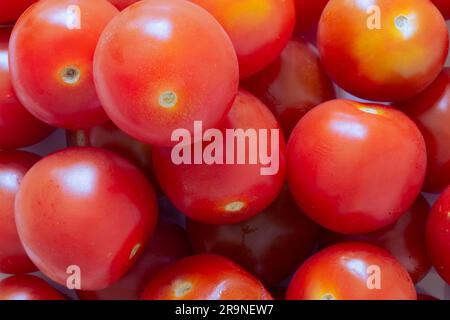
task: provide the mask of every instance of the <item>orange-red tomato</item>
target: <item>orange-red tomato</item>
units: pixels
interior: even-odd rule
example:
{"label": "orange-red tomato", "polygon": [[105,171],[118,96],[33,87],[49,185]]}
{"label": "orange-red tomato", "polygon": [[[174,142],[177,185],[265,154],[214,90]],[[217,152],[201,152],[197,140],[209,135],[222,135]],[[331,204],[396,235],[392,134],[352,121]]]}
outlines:
{"label": "orange-red tomato", "polygon": [[349,242],[332,246],[320,251],[305,262],[299,269],[291,281],[286,296],[287,300],[416,300],[416,292],[412,281],[408,273],[400,263],[386,251],[378,247],[364,243]]}
{"label": "orange-red tomato", "polygon": [[398,110],[385,106],[361,103],[348,100],[332,100],[315,108],[302,118],[294,130],[289,141],[287,153],[289,187],[296,201],[308,216],[323,226],[333,231],[348,234],[367,233],[384,227],[396,221],[414,202],[422,188],[426,170],[426,149],[424,139],[416,126],[408,117]]}
{"label": "orange-red tomato", "polygon": [[240,77],[245,78],[261,70],[267,66],[277,58],[289,40],[293,32],[295,24],[295,8],[293,0],[190,0],[208,10],[221,24],[225,29],[233,42],[239,61]]}
{"label": "orange-red tomato", "polygon": [[15,275],[0,281],[0,300],[65,300],[65,297],[55,289],[50,286],[47,282],[35,276],[29,275]]}
{"label": "orange-red tomato", "polygon": [[0,0],[0,24],[5,24],[14,23],[25,10],[37,0]]}
{"label": "orange-red tomato", "polygon": [[164,269],[150,281],[141,297],[144,300],[271,300],[272,298],[270,294],[258,280],[237,265],[231,261],[223,257],[215,255],[195,255],[178,261],[170,265]]}
{"label": "orange-red tomato", "polygon": [[25,14],[20,17],[13,30],[10,42],[10,53],[9,58],[12,80],[17,96],[27,110],[41,120],[54,126],[72,129],[86,128],[106,121],[107,117],[97,97],[93,79],[92,68],[94,50],[101,32],[106,25],[118,12],[114,6],[105,0],[49,0],[36,2]]}
{"label": "orange-red tomato", "polygon": [[441,12],[445,19],[450,19],[450,2],[447,0],[431,0]]}
{"label": "orange-red tomato", "polygon": [[296,10],[297,15],[296,32],[303,34],[313,31],[313,29],[317,27],[321,14],[329,0],[295,0]]}
{"label": "orange-red tomato", "polygon": [[431,2],[423,0],[377,0],[371,1],[347,0],[330,0],[323,13],[319,24],[318,35],[318,46],[324,66],[336,83],[349,92],[361,98],[379,101],[397,101],[411,97],[426,88],[440,73],[447,57],[449,44],[447,28],[441,14]]}

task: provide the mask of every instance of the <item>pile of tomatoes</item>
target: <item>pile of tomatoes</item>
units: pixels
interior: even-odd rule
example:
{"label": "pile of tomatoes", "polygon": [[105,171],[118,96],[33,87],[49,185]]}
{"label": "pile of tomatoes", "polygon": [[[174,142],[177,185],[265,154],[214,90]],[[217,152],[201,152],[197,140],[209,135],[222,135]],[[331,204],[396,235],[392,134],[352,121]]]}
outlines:
{"label": "pile of tomatoes", "polygon": [[[54,284],[73,289],[79,299],[167,299],[300,300],[323,299],[418,299],[415,285],[434,267],[444,282],[450,285],[450,69],[444,67],[450,49],[446,20],[450,18],[450,1],[444,0],[71,0],[0,0],[0,231],[0,273],[12,275],[0,281],[0,299],[68,299]],[[201,123],[204,132],[255,129],[270,133],[259,137],[263,143],[276,143],[277,169],[272,175],[260,174],[266,163],[196,161],[192,164],[173,162],[174,132],[196,137],[195,123]],[[22,149],[45,140],[56,128],[65,129],[67,148],[42,156]],[[206,141],[193,140],[183,152],[207,149],[216,142],[211,135]],[[421,192],[440,195],[432,208]],[[353,95],[351,99],[337,99],[342,90]]]}

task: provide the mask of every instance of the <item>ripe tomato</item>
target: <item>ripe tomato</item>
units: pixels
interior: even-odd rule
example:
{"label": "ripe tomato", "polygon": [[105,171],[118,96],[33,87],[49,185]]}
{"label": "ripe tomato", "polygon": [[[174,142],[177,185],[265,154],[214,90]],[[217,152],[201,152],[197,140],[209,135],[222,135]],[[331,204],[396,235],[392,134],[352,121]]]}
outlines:
{"label": "ripe tomato", "polygon": [[53,129],[32,116],[29,112],[25,110],[18,100],[13,90],[11,82],[8,64],[8,46],[11,29],[3,26],[0,30],[0,149],[13,149],[28,146],[36,143],[44,139],[51,133]]}
{"label": "ripe tomato", "polygon": [[38,0],[0,0],[0,24],[4,24],[11,23],[15,22],[24,11],[32,4]]}
{"label": "ripe tomato", "polygon": [[16,195],[19,189],[19,186],[23,177],[30,167],[34,165],[41,157],[34,154],[22,151],[0,151],[0,273],[5,273],[16,274],[33,272],[37,270],[26,254],[18,236],[14,216],[14,206]]}
{"label": "ripe tomato", "polygon": [[[153,149],[153,164],[156,169],[156,175],[162,189],[174,205],[182,212],[191,218],[200,222],[215,224],[225,224],[242,222],[254,216],[270,205],[277,196],[283,185],[285,177],[285,142],[276,120],[267,107],[252,95],[244,91],[240,91],[228,115],[218,131],[223,137],[222,142],[218,138],[210,137],[213,142],[207,143],[197,142],[191,146],[187,144],[188,153],[205,158],[207,148],[219,145],[222,151],[216,151],[216,158],[220,158],[223,164],[217,159],[209,165],[206,158],[200,164],[174,163],[174,149],[166,148]],[[258,157],[262,151],[261,145],[266,145],[267,150],[272,150],[272,164],[265,166],[261,161],[261,155],[252,165],[250,158]],[[262,175],[262,170],[268,169],[270,165],[273,169],[272,175]],[[250,133],[245,139],[245,133],[252,130],[255,132],[252,140]],[[232,130],[232,138],[225,138],[231,135],[226,133],[228,129]],[[238,162],[238,158],[245,158],[243,165]],[[233,158],[234,162],[229,162],[224,159]],[[241,136],[234,130],[241,130]],[[255,149],[259,144],[259,154]],[[266,136],[260,133],[265,130]],[[204,151],[197,151],[203,147]]]}
{"label": "ripe tomato", "polygon": [[162,269],[166,266],[178,260],[191,254],[191,250],[185,230],[174,224],[160,220],[152,237],[150,242],[144,250],[141,256],[134,266],[130,269],[126,275],[113,285],[101,291],[78,291],[78,297],[83,300],[137,300],[150,280]]}
{"label": "ripe tomato", "polygon": [[178,261],[170,265],[164,269],[150,281],[141,297],[144,300],[272,300],[271,295],[258,280],[231,261],[223,257],[215,255],[195,255]]}
{"label": "ripe tomato", "polygon": [[325,7],[329,0],[295,0],[296,9],[297,15],[296,32],[303,34],[307,33],[311,31],[317,27],[320,17]]}
{"label": "ripe tomato", "polygon": [[238,87],[238,63],[231,41],[217,21],[207,12],[187,1],[150,0],[141,2],[122,12],[110,23],[101,36],[95,55],[94,72],[98,93],[107,113],[117,126],[135,138],[151,144],[167,146],[174,145],[171,139],[172,132],[179,128],[191,128],[194,121],[202,121],[205,128],[215,127],[230,109]]}
{"label": "ripe tomato", "polygon": [[229,258],[245,268],[266,284],[275,285],[293,273],[297,268],[308,256],[317,243],[318,227],[308,219],[303,214],[296,206],[288,191],[284,190],[271,206],[253,218],[245,222],[231,225],[209,225],[196,222],[192,220],[187,220],[187,231],[195,252],[215,253]]}
{"label": "ripe tomato", "polygon": [[277,60],[268,67],[259,73],[243,82],[243,86],[252,92],[266,104],[276,116],[280,122],[286,136],[289,136],[291,132],[301,117],[314,107],[324,102],[335,98],[335,91],[332,83],[326,74],[322,66],[314,47],[303,39],[295,39],[290,41]]}
{"label": "ripe tomato", "polygon": [[450,2],[447,0],[431,0],[441,12],[445,19],[450,19]]}
{"label": "ripe tomato", "polygon": [[314,255],[302,265],[294,276],[289,286],[286,296],[288,300],[416,300],[416,291],[409,275],[402,265],[398,262],[385,250],[375,246],[364,243],[348,242],[329,247]]}
{"label": "ripe tomato", "polygon": [[139,1],[140,0],[109,0],[109,2],[110,2],[116,6],[119,10],[123,10],[124,9],[132,4],[133,4]]}
{"label": "ripe tomato", "polygon": [[217,19],[227,32],[233,42],[239,61],[240,77],[245,78],[265,68],[279,56],[291,37],[295,26],[295,8],[293,0],[189,0],[199,5],[207,10]]}
{"label": "ripe tomato", "polygon": [[93,80],[92,69],[93,54],[100,34],[107,23],[115,16],[118,11],[114,6],[104,0],[97,1],[87,0],[49,0],[37,2],[19,19],[13,30],[10,43],[10,54],[9,59],[13,84],[19,99],[28,110],[39,119],[54,126],[72,129],[86,128],[106,121],[107,117],[98,100]]}
{"label": "ripe tomato", "polygon": [[59,283],[65,285],[71,273],[66,273],[70,266],[78,266],[81,273],[80,281],[82,290],[101,290],[118,280],[136,260],[153,230],[157,216],[156,200],[152,188],[145,177],[133,165],[111,152],[95,148],[68,148],[46,157],[30,169],[22,181],[16,200],[15,215],[18,232],[26,251],[31,259],[44,274]]}
{"label": "ripe tomato", "polygon": [[450,183],[450,79],[450,68],[446,68],[435,81],[424,91],[411,99],[403,102],[399,105],[404,112],[407,113],[418,126],[424,136],[427,147],[428,161],[427,173],[425,183],[425,190],[429,192],[434,192],[438,193],[444,190]]}
{"label": "ripe tomato", "polygon": [[287,154],[288,168],[288,181],[296,202],[314,220],[323,226],[333,231],[348,234],[367,233],[384,227],[396,221],[411,206],[421,190],[426,170],[426,149],[423,137],[413,122],[401,112],[392,108],[379,105],[361,103],[348,100],[333,100],[315,108],[302,118],[294,130],[289,141]]}
{"label": "ripe tomato", "polygon": [[348,236],[328,232],[324,230],[321,235],[321,240],[322,244],[328,245],[346,241],[358,241],[370,243],[382,247],[390,252],[406,269],[409,273],[414,283],[418,283],[427,274],[431,267],[431,262],[428,256],[426,247],[425,228],[430,208],[425,199],[420,195],[411,208],[397,221],[393,224],[380,230],[368,234]]}
{"label": "ripe tomato", "polygon": [[448,187],[442,194],[433,207],[427,224],[427,235],[426,233],[427,241],[428,253],[436,270],[445,281],[450,285],[450,208],[450,187]]}
{"label": "ripe tomato", "polygon": [[0,280],[0,300],[65,300],[65,297],[55,289],[50,286],[47,282],[35,276],[29,275],[16,275]]}
{"label": "ripe tomato", "polygon": [[438,10],[429,1],[419,0],[375,0],[371,1],[349,0],[330,0],[323,13],[319,24],[318,35],[318,46],[325,68],[333,79],[344,89],[361,98],[379,101],[394,101],[406,99],[418,93],[427,87],[440,73],[447,57],[449,43],[447,30],[445,22]]}

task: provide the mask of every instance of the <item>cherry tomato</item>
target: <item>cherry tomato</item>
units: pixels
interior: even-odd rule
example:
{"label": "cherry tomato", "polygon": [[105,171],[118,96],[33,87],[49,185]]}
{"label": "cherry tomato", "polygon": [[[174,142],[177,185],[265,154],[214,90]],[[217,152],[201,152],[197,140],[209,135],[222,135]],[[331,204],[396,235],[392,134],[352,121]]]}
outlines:
{"label": "cherry tomato", "polygon": [[71,275],[75,277],[71,280],[75,280],[78,274],[82,290],[101,290],[118,280],[137,259],[154,228],[157,216],[157,209],[155,196],[151,186],[138,169],[125,160],[111,152],[96,148],[68,148],[48,156],[31,168],[23,179],[16,198],[15,217],[19,236],[30,258],[45,275],[65,286]]}
{"label": "cherry tomato", "polygon": [[116,6],[119,10],[123,10],[124,9],[132,4],[133,4],[139,1],[140,0],[109,0],[109,2],[110,2]]}
{"label": "cherry tomato", "polygon": [[290,276],[308,256],[317,243],[318,231],[317,226],[304,216],[297,207],[287,190],[282,192],[276,201],[267,209],[250,220],[242,223],[230,225],[210,225],[199,223],[189,219],[187,223],[188,234],[195,251],[199,252],[218,254],[229,258],[245,268],[266,284],[275,285]]}
{"label": "cherry tomato", "polygon": [[450,187],[448,187],[441,195],[437,202],[433,206],[427,225],[427,235],[426,233],[427,241],[428,253],[436,270],[443,279],[450,285],[450,205]]}
{"label": "cherry tomato", "polygon": [[441,12],[445,19],[450,19],[450,2],[447,0],[431,0]]}
{"label": "cherry tomato", "polygon": [[414,202],[422,187],[426,169],[426,149],[424,140],[415,124],[401,112],[393,108],[372,104],[365,104],[348,100],[333,100],[315,108],[302,118],[292,133],[287,149],[288,173],[288,180],[293,196],[302,209],[316,222],[333,231],[348,234],[367,233],[384,227],[398,220]]}
{"label": "cherry tomato", "polygon": [[258,280],[231,261],[223,257],[215,255],[196,255],[178,261],[170,265],[164,269],[155,277],[150,281],[141,297],[144,300],[272,300],[271,295]]}
{"label": "cherry tomato", "polygon": [[0,300],[65,300],[65,297],[55,289],[50,286],[47,282],[35,276],[29,275],[16,275],[0,280]]}
{"label": "cherry tomato", "polygon": [[245,78],[263,69],[275,60],[280,54],[292,35],[295,24],[295,8],[293,0],[190,0],[209,11],[220,23],[224,28],[230,37],[234,45],[239,61],[240,77]]}
{"label": "cherry tomato", "polygon": [[428,161],[427,173],[424,187],[426,191],[440,193],[450,184],[450,81],[450,68],[445,68],[438,78],[424,91],[413,98],[399,104],[402,110],[409,115],[419,128],[424,136],[427,147]]}
{"label": "cherry tomato", "polygon": [[437,77],[444,65],[448,53],[449,41],[445,21],[435,6],[428,1],[420,0],[375,0],[371,1],[349,0],[330,0],[323,13],[319,24],[318,35],[318,46],[324,67],[337,84],[349,92],[361,98],[379,101],[397,101],[411,97],[423,90]]}
{"label": "cherry tomato", "polygon": [[0,24],[12,23],[15,22],[24,11],[37,0],[0,0]]}
{"label": "cherry tomato", "polygon": [[35,118],[20,104],[14,92],[11,82],[8,64],[8,45],[11,29],[4,27],[0,27],[0,149],[13,149],[28,146],[36,143],[47,137],[54,129]]}
{"label": "cherry tomato", "polygon": [[150,242],[144,250],[142,255],[137,262],[124,277],[110,287],[100,291],[78,291],[78,298],[85,300],[137,300],[150,280],[162,269],[166,266],[184,257],[190,255],[191,251],[186,233],[182,228],[174,224],[160,220],[152,237]]}
{"label": "cherry tomato", "polygon": [[141,2],[120,13],[108,26],[101,36],[95,55],[94,72],[98,93],[106,111],[116,125],[130,135],[144,142],[161,146],[175,145],[171,138],[173,131],[179,128],[192,128],[194,121],[202,121],[205,128],[211,128],[217,125],[229,110],[238,89],[238,62],[231,42],[223,29],[215,19],[204,10],[188,1],[179,1],[152,0]]}
{"label": "cherry tomato", "polygon": [[264,70],[254,76],[243,82],[243,86],[252,92],[266,104],[276,116],[280,122],[287,137],[291,132],[301,117],[314,107],[324,102],[335,98],[335,91],[332,83],[326,74],[320,62],[318,55],[312,45],[302,39],[295,39],[290,41],[277,60]]}
{"label": "cherry tomato", "polygon": [[431,262],[428,256],[426,247],[425,228],[430,208],[425,199],[420,195],[411,208],[397,221],[393,224],[380,230],[368,234],[348,236],[328,232],[324,230],[321,235],[321,243],[327,245],[347,241],[358,241],[370,243],[382,247],[390,252],[406,269],[409,273],[414,283],[418,283],[427,274],[431,267]]}
{"label": "cherry tomato", "polygon": [[0,151],[0,273],[18,274],[36,271],[37,269],[27,256],[18,236],[14,216],[14,208],[15,198],[20,184],[23,177],[30,167],[34,165],[41,157],[28,152],[20,151]]}
{"label": "cherry tomato", "polygon": [[350,242],[336,245],[327,248],[314,255],[303,264],[294,276],[289,286],[286,296],[288,300],[416,300],[416,292],[412,281],[404,267],[398,262],[386,250],[364,243]]}
{"label": "cherry tomato", "polygon": [[[153,163],[158,181],[166,195],[179,210],[196,221],[213,224],[225,224],[242,222],[254,216],[270,205],[277,196],[283,185],[285,177],[285,142],[277,121],[265,105],[252,95],[244,91],[240,91],[230,112],[218,131],[222,137],[212,136],[209,143],[197,142],[192,146],[184,140],[179,143],[187,145],[186,152],[168,148],[153,149]],[[198,156],[203,156],[204,160],[200,164],[179,163],[174,161],[174,156],[184,153],[193,155],[189,160],[193,163]],[[270,165],[263,165],[261,154],[263,148],[259,148],[259,152],[254,150],[258,146],[265,145],[267,150],[272,150],[272,159]],[[217,146],[214,159],[206,155],[208,149]],[[246,139],[244,133],[253,130],[253,138]],[[262,175],[265,169],[272,171],[267,175]],[[238,162],[238,158],[245,158],[246,161]],[[233,130],[240,130],[242,135]],[[267,135],[260,134],[263,130]],[[229,131],[233,133],[230,139]],[[231,157],[234,161],[228,162]],[[249,162],[252,157],[254,162]]]}
{"label": "cherry tomato", "polygon": [[307,33],[311,31],[317,27],[320,17],[323,11],[329,0],[295,0],[296,9],[297,15],[296,32],[303,34]]}
{"label": "cherry tomato", "polygon": [[41,120],[54,126],[72,129],[86,128],[106,121],[107,117],[98,100],[93,80],[92,69],[93,54],[100,34],[105,26],[118,12],[116,8],[105,0],[50,0],[37,2],[19,19],[13,30],[10,43],[10,54],[9,59],[12,79],[18,98],[31,113]]}

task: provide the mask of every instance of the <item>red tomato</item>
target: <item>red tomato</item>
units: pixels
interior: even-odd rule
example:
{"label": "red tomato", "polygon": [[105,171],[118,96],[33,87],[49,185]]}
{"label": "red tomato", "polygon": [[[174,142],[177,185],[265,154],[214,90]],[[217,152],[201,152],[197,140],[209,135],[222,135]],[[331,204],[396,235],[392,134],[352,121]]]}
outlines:
{"label": "red tomato", "polygon": [[11,23],[15,22],[24,11],[32,4],[38,0],[0,0],[0,9],[1,7],[0,16],[0,24],[4,24]]}
{"label": "red tomato", "polygon": [[275,285],[292,274],[310,253],[317,243],[318,227],[308,219],[303,214],[296,206],[288,191],[286,189],[270,207],[250,220],[242,223],[230,225],[209,225],[196,222],[192,220],[187,220],[187,229],[189,237],[194,248],[197,252],[214,253],[227,257],[244,267],[267,285]]}
{"label": "red tomato", "polygon": [[329,0],[295,0],[296,9],[297,15],[296,32],[304,34],[309,32],[316,28],[318,24],[321,15],[325,7]]}
{"label": "red tomato", "polygon": [[119,10],[123,10],[124,9],[132,4],[133,4],[139,1],[140,0],[109,0],[109,2],[110,2],[116,6]]}
{"label": "red tomato", "polygon": [[137,262],[124,277],[110,287],[100,291],[78,291],[78,297],[83,300],[137,300],[150,280],[162,269],[168,265],[178,260],[191,254],[191,250],[186,233],[182,228],[172,223],[163,221],[159,221],[155,231],[150,242],[144,250],[141,256]]}
{"label": "red tomato", "polygon": [[13,90],[11,82],[8,64],[8,45],[11,29],[9,28],[0,28],[0,149],[13,149],[28,146],[36,143],[44,139],[51,133],[53,129],[35,118],[27,111],[23,107],[18,100]]}
{"label": "red tomato", "polygon": [[180,128],[191,128],[194,121],[202,121],[205,128],[215,127],[230,109],[238,87],[238,65],[236,55],[231,42],[218,22],[207,12],[187,1],[150,0],[141,2],[120,13],[103,32],[95,54],[94,72],[98,93],[107,113],[116,125],[132,136],[147,143],[163,146],[174,145],[171,136],[174,130]]}
{"label": "red tomato", "polygon": [[431,263],[427,253],[426,245],[425,228],[430,208],[425,199],[420,195],[411,208],[397,221],[393,224],[380,230],[368,234],[348,236],[328,232],[324,230],[321,236],[321,242],[326,245],[333,244],[345,241],[358,241],[371,243],[382,247],[390,252],[406,269],[409,273],[414,283],[418,283],[430,271]]}
{"label": "red tomato", "polygon": [[428,161],[427,173],[425,183],[425,190],[429,192],[442,192],[450,183],[450,84],[450,68],[446,68],[435,81],[435,82],[424,91],[413,98],[399,104],[403,111],[409,115],[418,126],[424,136],[427,147]]}
{"label": "red tomato", "polygon": [[295,39],[290,41],[277,60],[264,70],[254,76],[249,78],[243,83],[244,87],[251,91],[269,107],[279,120],[287,137],[291,132],[301,117],[314,107],[321,103],[335,98],[335,91],[332,83],[326,74],[322,66],[314,47],[303,39]]}
{"label": "red tomato", "polygon": [[47,282],[35,276],[29,275],[17,275],[1,280],[0,281],[0,300],[65,300],[65,297],[55,289],[50,286]]}
{"label": "red tomato", "polygon": [[427,241],[428,253],[436,270],[445,281],[450,285],[450,208],[450,187],[448,187],[442,194],[433,207],[427,224],[427,235],[426,233]]}
{"label": "red tomato", "polygon": [[[244,91],[240,91],[230,112],[218,131],[222,135],[222,139],[210,137],[213,142],[208,143],[197,142],[192,146],[185,140],[179,143],[187,146],[186,154],[190,153],[195,156],[189,158],[205,157],[207,149],[219,146],[222,151],[216,151],[216,160],[204,159],[200,164],[175,164],[174,156],[186,152],[168,148],[153,149],[153,164],[156,169],[156,176],[164,192],[174,205],[182,212],[191,218],[200,222],[215,224],[225,224],[242,222],[254,216],[270,205],[277,196],[283,185],[285,177],[285,142],[276,120],[267,107],[252,95]],[[262,165],[260,154],[254,148],[265,144],[268,150],[273,150],[279,153],[273,155],[271,165]],[[270,166],[273,170],[272,175],[262,175],[262,171]],[[252,138],[245,139],[245,133],[251,130],[255,133]],[[245,156],[245,160],[241,165],[236,159]],[[229,128],[234,135],[227,139],[227,132]],[[254,164],[250,162],[250,158],[256,157]],[[234,162],[228,163],[228,158],[233,158]],[[262,130],[266,132],[266,136],[261,135]],[[233,130],[240,130],[242,135]],[[207,164],[206,160],[209,160],[211,164]]]}
{"label": "red tomato", "polygon": [[32,272],[38,270],[27,256],[18,236],[14,216],[14,208],[15,198],[20,184],[23,177],[30,167],[34,165],[41,157],[34,154],[22,151],[0,151],[0,273],[5,273],[16,274]]}
{"label": "red tomato", "polygon": [[170,265],[164,269],[155,277],[150,281],[141,297],[144,300],[272,300],[271,295],[258,280],[231,261],[223,257],[214,255],[196,255],[181,260]]}
{"label": "red tomato", "polygon": [[385,250],[375,246],[364,243],[348,242],[327,248],[314,255],[301,266],[290,283],[286,297],[290,300],[416,300],[416,291],[409,275],[402,265],[398,262]]}
{"label": "red tomato", "polygon": [[107,117],[98,100],[93,80],[92,65],[94,51],[101,32],[108,22],[115,16],[118,11],[114,6],[104,0],[95,1],[89,0],[49,0],[37,2],[19,19],[13,30],[10,43],[10,54],[9,59],[13,84],[17,94],[24,107],[39,119],[52,125],[72,129],[86,128],[106,121]]}
{"label": "red tomato", "polygon": [[445,19],[450,19],[450,2],[447,0],[431,0],[441,12]]}
{"label": "red tomato", "polygon": [[81,273],[81,290],[101,290],[118,280],[136,260],[153,230],[157,216],[156,200],[152,188],[145,177],[133,165],[111,152],[95,148],[68,148],[46,157],[30,169],[22,181],[16,200],[15,216],[19,236],[30,258],[44,274],[64,286],[71,274],[66,273],[69,266],[78,266]]}
{"label": "red tomato", "polygon": [[276,59],[280,54],[292,35],[295,24],[295,8],[293,0],[189,0],[199,5],[207,10],[217,19],[227,32],[233,42],[239,61],[240,77],[245,78],[263,69]]}
{"label": "red tomato", "polygon": [[288,180],[293,196],[302,209],[314,220],[323,226],[333,231],[348,234],[367,233],[384,227],[396,221],[411,206],[418,195],[423,184],[426,168],[426,149],[423,137],[413,122],[401,112],[392,108],[379,105],[361,103],[348,100],[333,100],[316,107],[302,119],[294,130],[289,141],[287,154],[288,168]]}
{"label": "red tomato", "polygon": [[338,85],[358,97],[378,101],[397,101],[411,97],[426,88],[440,73],[447,57],[449,44],[447,29],[445,22],[438,10],[429,1],[419,0],[375,0],[371,1],[349,0],[330,0],[323,13],[319,24],[318,35],[318,46],[325,68]]}

